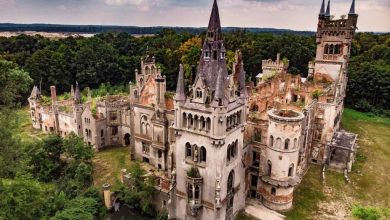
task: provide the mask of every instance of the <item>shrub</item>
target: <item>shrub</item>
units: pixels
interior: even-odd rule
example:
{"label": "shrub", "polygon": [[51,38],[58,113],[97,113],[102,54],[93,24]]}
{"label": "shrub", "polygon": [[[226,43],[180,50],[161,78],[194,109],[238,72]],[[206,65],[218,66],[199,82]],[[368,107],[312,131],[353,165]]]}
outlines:
{"label": "shrub", "polygon": [[379,213],[375,208],[359,206],[360,205],[354,205],[352,209],[352,212],[353,216],[363,220],[379,220],[381,217]]}

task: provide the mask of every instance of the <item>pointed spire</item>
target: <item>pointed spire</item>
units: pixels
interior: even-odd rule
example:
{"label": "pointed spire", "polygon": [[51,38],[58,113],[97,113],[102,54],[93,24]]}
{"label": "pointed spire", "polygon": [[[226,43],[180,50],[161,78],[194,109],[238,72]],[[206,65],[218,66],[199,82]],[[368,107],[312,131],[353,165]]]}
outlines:
{"label": "pointed spire", "polygon": [[330,0],[328,0],[328,4],[326,10],[325,16],[328,17],[330,17]]}
{"label": "pointed spire", "polygon": [[215,40],[220,40],[220,39],[222,36],[221,25],[219,11],[217,0],[214,0],[214,2],[212,10],[208,27],[208,37]]}
{"label": "pointed spire", "polygon": [[180,64],[180,69],[178,79],[176,93],[175,100],[178,101],[185,101],[186,99],[185,91],[184,78],[184,71],[183,64]]}
{"label": "pointed spire", "polygon": [[325,0],[323,0],[322,3],[320,11],[319,16],[324,16],[325,14]]}
{"label": "pointed spire", "polygon": [[217,82],[216,87],[214,99],[214,106],[221,106],[223,105],[224,91],[225,87],[224,83],[223,70],[219,68]]}
{"label": "pointed spire", "polygon": [[75,95],[74,100],[75,104],[82,104],[82,100],[79,87],[78,83],[76,80],[76,84]]}
{"label": "pointed spire", "polygon": [[349,13],[349,15],[355,15],[356,14],[355,11],[355,0],[353,0],[351,6]]}

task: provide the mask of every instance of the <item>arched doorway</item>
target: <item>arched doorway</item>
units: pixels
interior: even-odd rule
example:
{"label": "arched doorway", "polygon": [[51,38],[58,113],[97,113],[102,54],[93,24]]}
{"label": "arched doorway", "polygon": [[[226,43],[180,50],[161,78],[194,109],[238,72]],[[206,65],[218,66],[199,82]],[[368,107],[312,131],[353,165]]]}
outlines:
{"label": "arched doorway", "polygon": [[126,146],[129,146],[130,145],[131,135],[128,133],[126,133],[124,137],[124,142]]}

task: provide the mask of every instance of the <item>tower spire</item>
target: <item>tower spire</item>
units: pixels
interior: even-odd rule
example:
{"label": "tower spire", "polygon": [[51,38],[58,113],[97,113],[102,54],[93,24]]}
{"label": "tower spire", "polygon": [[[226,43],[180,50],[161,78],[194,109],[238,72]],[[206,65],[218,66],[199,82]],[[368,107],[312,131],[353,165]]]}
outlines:
{"label": "tower spire", "polygon": [[74,100],[75,104],[82,104],[82,100],[79,87],[78,83],[76,80],[76,84],[75,95]]}
{"label": "tower spire", "polygon": [[353,0],[351,6],[349,13],[349,15],[353,15],[356,14],[355,11],[355,0]]}
{"label": "tower spire", "polygon": [[175,100],[178,101],[185,101],[186,99],[185,91],[184,78],[184,71],[183,64],[180,64],[180,69],[178,79],[176,93]]}
{"label": "tower spire", "polygon": [[326,17],[330,17],[330,0],[328,0],[328,2],[325,15]]}
{"label": "tower spire", "polygon": [[325,0],[323,0],[322,3],[320,11],[319,16],[324,16],[325,14]]}
{"label": "tower spire", "polygon": [[213,6],[209,22],[208,29],[208,38],[211,40],[221,40],[222,36],[221,25],[219,11],[217,0],[214,0]]}

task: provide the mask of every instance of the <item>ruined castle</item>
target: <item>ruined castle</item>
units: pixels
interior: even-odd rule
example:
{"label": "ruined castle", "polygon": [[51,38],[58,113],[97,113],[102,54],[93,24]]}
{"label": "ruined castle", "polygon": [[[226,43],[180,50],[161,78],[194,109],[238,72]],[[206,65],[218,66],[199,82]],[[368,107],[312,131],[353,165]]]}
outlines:
{"label": "ruined castle", "polygon": [[319,15],[316,39],[317,48],[315,60],[308,64],[309,72],[306,78],[288,73],[289,62],[278,54],[276,60],[262,60],[262,71],[257,77],[256,85],[245,81],[244,61],[241,52],[237,51],[231,74],[227,70],[226,52],[217,2],[214,2],[208,28],[194,82],[190,85],[185,84],[183,66],[179,71],[176,93],[173,98],[167,95],[165,78],[156,64],[155,58],[148,55],[141,60],[141,70],[135,73],[136,83],[130,84],[129,96],[107,96],[94,103],[90,98],[83,103],[78,85],[71,89],[71,99],[62,101],[57,100],[55,87],[51,87],[51,105],[42,105],[40,90],[35,86],[29,99],[32,121],[35,128],[65,136],[72,132],[84,138],[86,142],[101,150],[108,146],[124,145],[129,147],[131,158],[147,163],[162,173],[158,178],[159,193],[154,201],[158,209],[168,211],[170,219],[233,219],[249,200],[258,202],[273,210],[284,211],[292,208],[294,190],[304,176],[309,164],[318,164],[342,172],[350,172],[356,153],[356,135],[341,130],[340,126],[348,78],[347,72],[352,40],[355,33],[358,16],[355,12],[355,1],[353,0],[348,16],[335,19],[330,14],[330,1],[326,8],[323,0]]}

